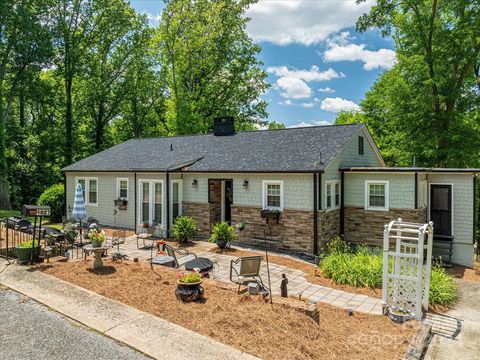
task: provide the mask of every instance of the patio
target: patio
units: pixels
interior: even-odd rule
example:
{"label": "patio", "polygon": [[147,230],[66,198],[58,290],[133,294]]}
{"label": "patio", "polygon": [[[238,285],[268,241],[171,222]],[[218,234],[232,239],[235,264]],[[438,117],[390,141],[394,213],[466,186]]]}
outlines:
{"label": "patio", "polygon": [[[348,292],[312,283],[307,280],[304,272],[294,268],[281,265],[270,262],[270,273],[272,292],[275,296],[280,294],[280,286],[282,279],[282,274],[286,274],[288,281],[288,295],[297,297],[301,294],[302,299],[308,299],[312,301],[324,303],[343,308],[365,313],[378,315],[382,314],[382,307],[380,299],[359,294],[355,294]],[[196,241],[187,249],[200,257],[209,258],[215,265],[214,269],[211,273],[211,278],[231,284],[229,277],[230,265],[230,261],[236,259],[237,257],[212,252],[217,246],[208,242]],[[131,261],[135,258],[146,261],[151,257],[151,249],[138,249],[135,235],[126,238],[125,243],[120,246],[121,251],[127,255]],[[261,274],[263,281],[267,284],[268,275],[265,258],[261,266]],[[249,249],[249,252],[254,252],[265,257],[265,253]]]}

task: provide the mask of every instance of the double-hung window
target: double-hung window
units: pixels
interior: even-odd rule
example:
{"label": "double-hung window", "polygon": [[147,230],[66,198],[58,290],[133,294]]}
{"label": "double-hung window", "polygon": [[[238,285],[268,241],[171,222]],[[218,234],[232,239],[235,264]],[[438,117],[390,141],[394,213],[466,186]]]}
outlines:
{"label": "double-hung window", "polygon": [[283,181],[269,181],[265,180],[263,183],[263,208],[266,209],[279,210],[283,210]]}
{"label": "double-hung window", "polygon": [[97,205],[98,203],[98,178],[87,177],[85,178],[76,178],[76,184],[80,184],[82,186],[82,190],[84,201],[86,205]]}
{"label": "double-hung window", "polygon": [[117,198],[123,200],[128,200],[128,184],[129,186],[128,178],[117,178]]}
{"label": "double-hung window", "polygon": [[366,196],[365,203],[365,209],[369,210],[373,210],[388,211],[389,207],[389,185],[388,181],[365,181],[365,192]]}
{"label": "double-hung window", "polygon": [[325,203],[325,205],[326,209],[332,209],[339,208],[340,206],[340,183],[337,179],[333,181],[326,181]]}

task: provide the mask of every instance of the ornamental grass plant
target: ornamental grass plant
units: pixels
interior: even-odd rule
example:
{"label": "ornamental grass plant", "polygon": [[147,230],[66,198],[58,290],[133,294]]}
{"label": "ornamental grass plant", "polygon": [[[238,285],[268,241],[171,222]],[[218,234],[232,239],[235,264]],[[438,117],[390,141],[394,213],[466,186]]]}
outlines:
{"label": "ornamental grass plant", "polygon": [[[350,285],[359,287],[374,288],[381,288],[382,284],[383,264],[383,255],[377,251],[370,250],[366,247],[360,247],[355,250],[339,238],[335,238],[327,246],[326,252],[323,256],[319,264],[319,269],[324,276],[330,278],[336,283],[342,285]],[[458,292],[454,277],[448,274],[438,263],[434,263],[432,267],[429,298],[430,304],[447,305],[453,305],[458,299]]]}

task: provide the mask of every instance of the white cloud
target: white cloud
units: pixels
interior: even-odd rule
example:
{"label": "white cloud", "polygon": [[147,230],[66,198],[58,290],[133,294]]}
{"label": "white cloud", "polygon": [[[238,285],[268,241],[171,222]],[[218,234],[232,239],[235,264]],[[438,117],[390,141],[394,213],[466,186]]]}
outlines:
{"label": "white cloud", "polygon": [[312,102],[304,103],[306,102],[302,103],[301,104],[300,106],[304,108],[312,108],[316,105]]}
{"label": "white cloud", "polygon": [[319,88],[318,91],[322,93],[334,93],[335,91],[335,90],[329,87],[324,87],[326,88]]}
{"label": "white cloud", "polygon": [[289,106],[294,105],[290,99],[286,99],[285,101],[277,103],[280,105],[284,105]]}
{"label": "white cloud", "polygon": [[261,0],[251,6],[246,15],[251,18],[247,28],[248,33],[257,41],[265,41],[281,45],[286,45],[292,43],[298,43],[306,45],[316,44],[326,39],[332,34],[344,28],[354,25],[359,16],[368,11],[374,2],[370,1],[357,5],[354,0],[332,1],[265,0]]}
{"label": "white cloud", "polygon": [[333,124],[329,122],[324,120],[319,120],[321,121],[314,121],[308,122],[302,121],[298,123],[292,125],[286,126],[289,128],[309,127],[314,126],[324,126],[331,125]]}
{"label": "white cloud", "polygon": [[342,32],[341,34],[328,40],[329,47],[324,54],[324,62],[349,61],[362,61],[364,70],[371,70],[379,68],[389,69],[396,63],[396,55],[394,50],[384,48],[374,51],[365,49],[366,44],[354,44],[349,42],[354,39],[347,32]]}
{"label": "white cloud", "polygon": [[360,111],[360,109],[359,105],[352,101],[348,100],[338,97],[334,98],[326,98],[321,102],[320,107],[323,110],[332,112],[337,113],[343,111]]}
{"label": "white cloud", "polygon": [[297,70],[299,69],[290,69],[286,66],[272,67],[267,68],[267,72],[271,73],[279,77],[275,83],[276,87],[282,90],[281,95],[286,98],[300,99],[305,98],[309,98],[312,94],[312,90],[308,83],[315,81],[327,81],[336,78],[344,77],[344,73],[339,73],[331,68],[321,72],[318,66],[313,65],[309,70],[305,69]]}
{"label": "white cloud", "polygon": [[291,98],[295,99],[308,98],[311,96],[312,92],[311,88],[302,80],[297,78],[291,77],[280,77],[276,82],[277,87],[283,90],[280,95],[286,98]]}

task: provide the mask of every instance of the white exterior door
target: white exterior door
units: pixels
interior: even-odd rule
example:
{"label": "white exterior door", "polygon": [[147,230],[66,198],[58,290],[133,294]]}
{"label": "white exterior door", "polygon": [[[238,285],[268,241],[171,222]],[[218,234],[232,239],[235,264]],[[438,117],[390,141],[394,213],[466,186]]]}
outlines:
{"label": "white exterior door", "polygon": [[163,181],[159,180],[139,180],[139,207],[138,205],[139,212],[139,224],[142,225],[143,223],[154,224],[163,227],[164,222],[163,205],[164,201],[163,190]]}
{"label": "white exterior door", "polygon": [[170,188],[170,220],[172,226],[176,218],[182,215],[182,180],[172,180]]}

